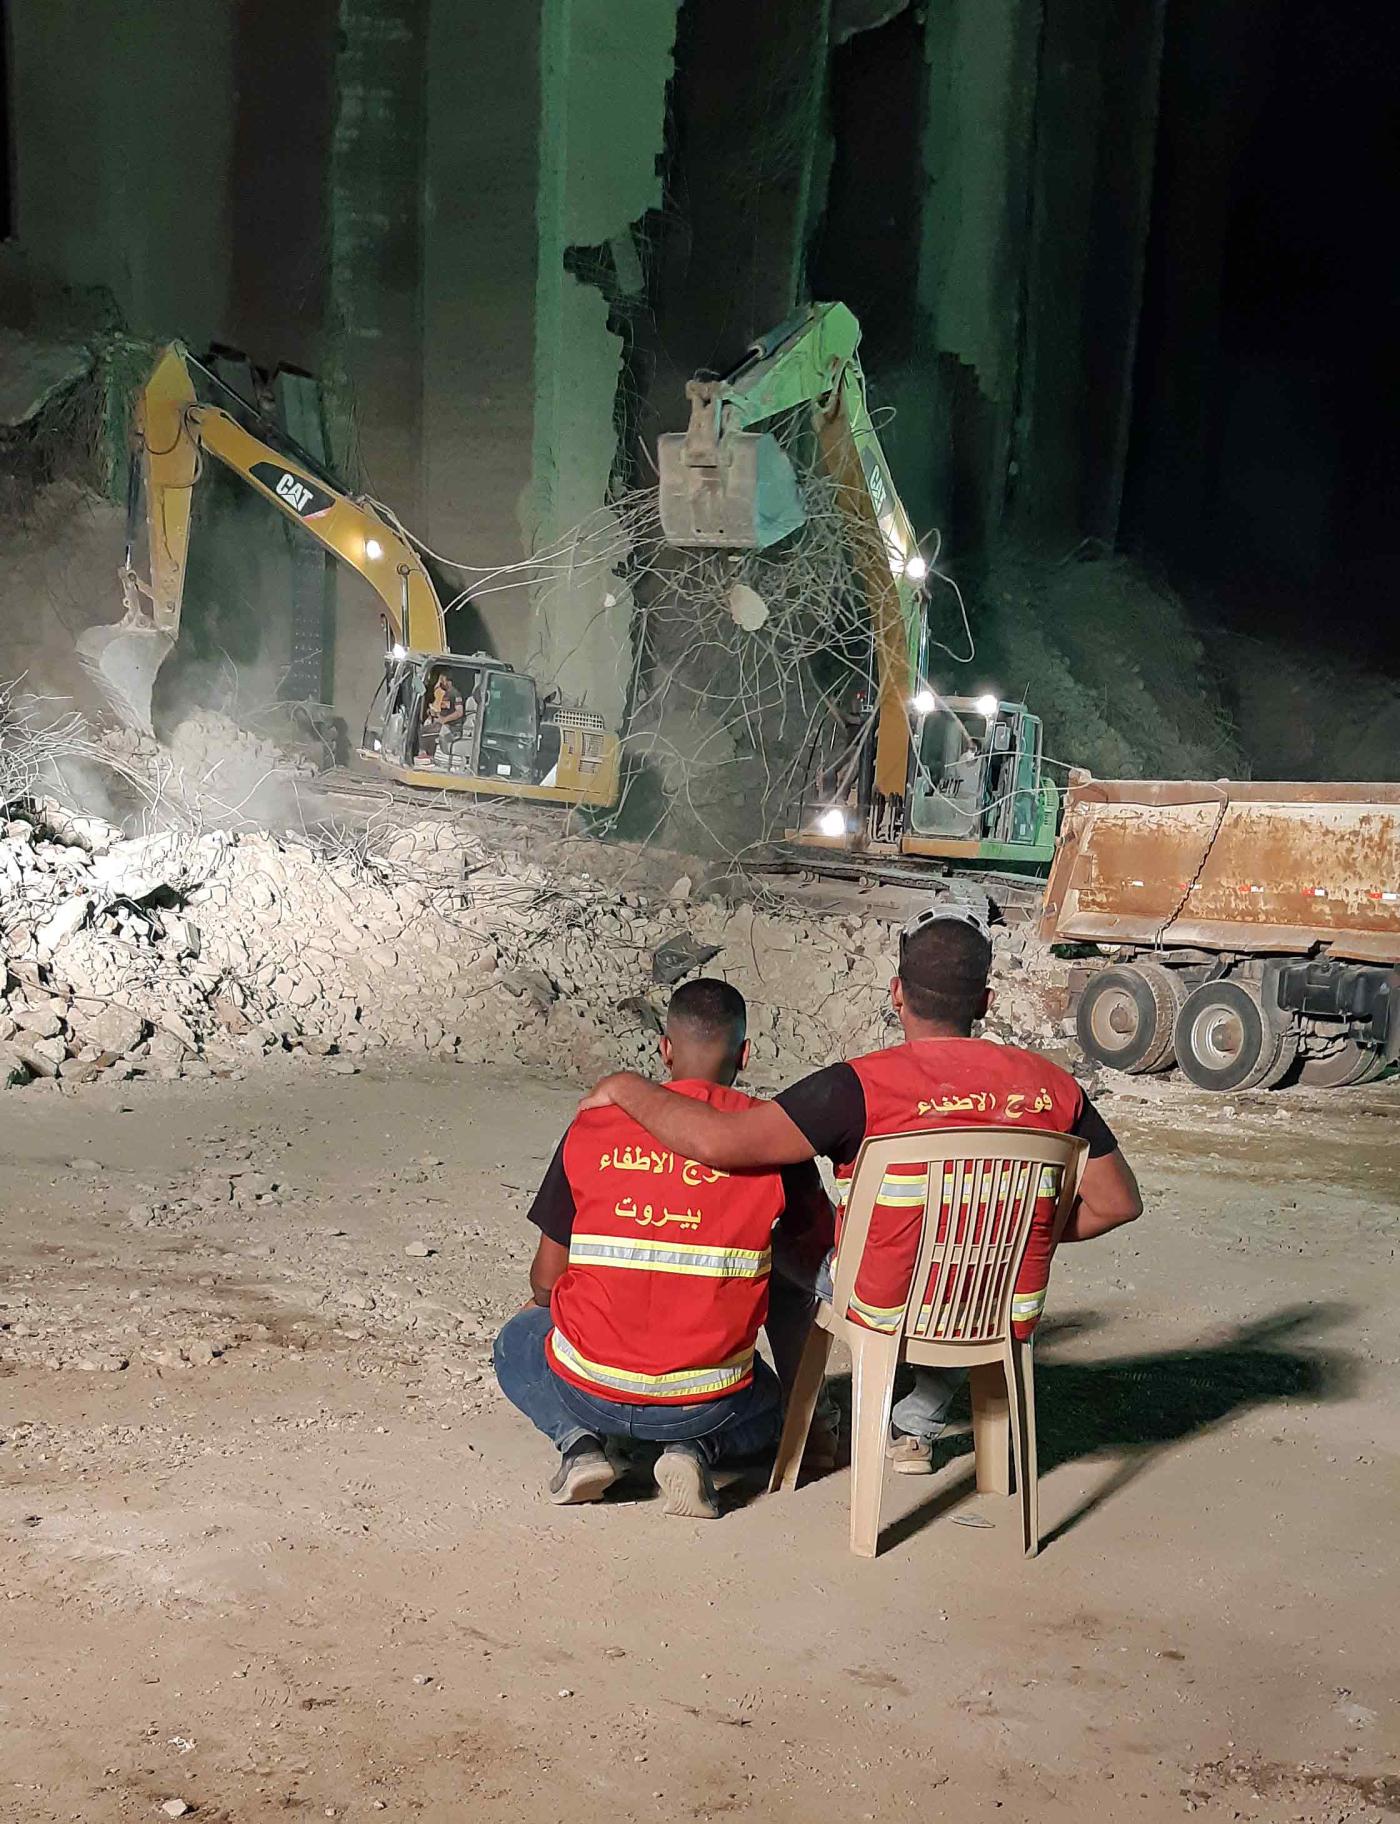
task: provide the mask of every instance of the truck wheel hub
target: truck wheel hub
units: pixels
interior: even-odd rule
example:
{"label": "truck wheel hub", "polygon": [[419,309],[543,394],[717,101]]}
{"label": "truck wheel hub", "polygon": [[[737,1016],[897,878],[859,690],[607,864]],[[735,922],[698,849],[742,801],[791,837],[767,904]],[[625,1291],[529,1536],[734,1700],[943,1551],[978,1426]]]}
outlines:
{"label": "truck wheel hub", "polygon": [[1091,1023],[1096,1039],[1108,1049],[1118,1049],[1114,1042],[1131,1039],[1136,1033],[1140,1024],[1139,1012],[1130,995],[1124,991],[1115,990],[1101,996],[1092,1011]]}
{"label": "truck wheel hub", "polygon": [[1244,1034],[1242,1024],[1237,1014],[1226,1008],[1213,1008],[1204,1011],[1192,1025],[1192,1051],[1202,1064],[1212,1069],[1221,1069],[1233,1063],[1239,1056],[1244,1044]]}

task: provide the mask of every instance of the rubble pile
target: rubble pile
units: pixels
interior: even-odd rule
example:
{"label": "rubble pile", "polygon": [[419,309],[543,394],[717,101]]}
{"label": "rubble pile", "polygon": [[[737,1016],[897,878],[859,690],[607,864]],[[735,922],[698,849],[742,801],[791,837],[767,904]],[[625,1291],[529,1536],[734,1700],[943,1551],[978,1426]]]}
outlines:
{"label": "rubble pile", "polygon": [[111,768],[121,777],[138,785],[138,795],[152,812],[163,802],[188,820],[239,828],[286,821],[298,803],[298,786],[311,783],[319,767],[312,755],[251,731],[218,711],[202,709],[191,712],[174,729],[167,744],[119,723],[89,731],[95,769]]}
{"label": "rubble pile", "polygon": [[[368,835],[275,836],[263,831],[168,832],[129,838],[118,827],[41,802],[0,827],[0,1085],[79,1084],[111,1071],[119,1077],[228,1074],[268,1051],[299,1050],[348,1072],[365,1052],[381,1049],[474,1061],[521,1060],[580,1080],[607,1068],[650,1066],[669,988],[700,968],[725,975],[749,997],[754,1055],[749,1081],[770,1089],[802,1068],[885,1043],[892,1026],[887,990],[898,939],[895,923],[859,912],[812,914],[789,905],[696,895],[684,876],[669,892],[629,891],[585,873],[546,868],[522,847],[491,846],[464,821],[406,821],[378,847]],[[999,936],[993,1033],[1040,1045],[1059,1039],[1063,1001],[1056,966],[1029,936],[1015,930]]]}

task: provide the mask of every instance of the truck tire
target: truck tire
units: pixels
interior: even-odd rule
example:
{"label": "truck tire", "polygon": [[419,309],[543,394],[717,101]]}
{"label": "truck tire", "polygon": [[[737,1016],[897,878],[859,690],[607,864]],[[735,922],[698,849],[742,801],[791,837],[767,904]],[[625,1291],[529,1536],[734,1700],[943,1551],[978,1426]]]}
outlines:
{"label": "truck tire", "polygon": [[1300,1039],[1296,1030],[1280,1031],[1269,1022],[1257,984],[1219,979],[1198,985],[1186,998],[1177,1017],[1174,1036],[1177,1062],[1184,1075],[1198,1087],[1218,1093],[1271,1086],[1281,1080],[1296,1059]]}
{"label": "truck tire", "polygon": [[1364,1084],[1379,1076],[1385,1068],[1385,1060],[1379,1050],[1360,1045],[1354,1038],[1346,1037],[1336,1050],[1322,1056],[1304,1057],[1297,1077],[1300,1084],[1316,1088],[1342,1087]]}
{"label": "truck tire", "polygon": [[1086,1055],[1109,1068],[1135,1075],[1169,1069],[1174,1060],[1174,1025],[1188,989],[1179,976],[1163,966],[1151,963],[1116,966],[1096,973],[1085,987],[1075,1012],[1078,1042]]}

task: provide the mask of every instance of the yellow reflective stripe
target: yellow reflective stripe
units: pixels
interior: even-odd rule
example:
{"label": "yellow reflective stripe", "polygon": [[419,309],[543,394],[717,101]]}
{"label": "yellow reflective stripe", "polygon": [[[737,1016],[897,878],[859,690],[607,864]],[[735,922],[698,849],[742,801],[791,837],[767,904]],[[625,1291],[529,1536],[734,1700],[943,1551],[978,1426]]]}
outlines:
{"label": "yellow reflective stripe", "polygon": [[625,1392],[640,1391],[660,1391],[699,1395],[727,1391],[744,1381],[752,1371],[755,1350],[750,1348],[716,1365],[653,1375],[595,1362],[583,1356],[555,1326],[551,1333],[552,1348],[559,1360],[582,1377],[602,1386]]}
{"label": "yellow reflective stripe", "polygon": [[1011,1313],[1015,1321],[1027,1321],[1037,1317],[1042,1313],[1046,1298],[1046,1288],[1038,1292],[1013,1295]]}
{"label": "yellow reflective stripe", "polygon": [[768,1275],[771,1267],[771,1249],[703,1248],[638,1239],[576,1234],[571,1238],[569,1255],[571,1264],[646,1270],[689,1276],[759,1279]]}
{"label": "yellow reflective stripe", "polygon": [[1043,1165],[1040,1169],[1037,1196],[1042,1197],[1050,1196],[1059,1197],[1064,1169],[1053,1165]]}
{"label": "yellow reflective stripe", "polygon": [[889,1333],[899,1328],[904,1318],[906,1306],[902,1304],[895,1307],[877,1307],[869,1304],[852,1294],[849,1306],[869,1327]]}
{"label": "yellow reflective stripe", "polygon": [[925,1191],[891,1193],[883,1184],[877,1200],[882,1207],[909,1208],[924,1208],[927,1199]]}

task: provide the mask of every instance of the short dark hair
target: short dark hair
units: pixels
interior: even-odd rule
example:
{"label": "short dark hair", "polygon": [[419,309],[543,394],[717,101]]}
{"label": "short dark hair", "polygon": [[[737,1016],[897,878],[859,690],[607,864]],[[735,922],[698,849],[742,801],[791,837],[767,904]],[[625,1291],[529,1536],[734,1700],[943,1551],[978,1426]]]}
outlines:
{"label": "short dark hair", "polygon": [[675,990],[668,1005],[666,1023],[667,1036],[675,1037],[679,1028],[690,1038],[717,1045],[723,1044],[734,1054],[742,1047],[746,1036],[747,1010],[743,995],[730,984],[719,979],[702,977],[684,983]]}
{"label": "short dark hair", "polygon": [[908,1010],[917,1020],[969,1028],[981,1012],[991,967],[992,947],[988,937],[969,923],[953,919],[938,919],[917,930],[901,942],[898,972]]}

